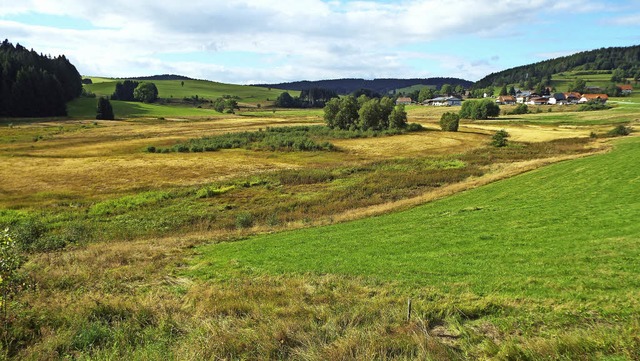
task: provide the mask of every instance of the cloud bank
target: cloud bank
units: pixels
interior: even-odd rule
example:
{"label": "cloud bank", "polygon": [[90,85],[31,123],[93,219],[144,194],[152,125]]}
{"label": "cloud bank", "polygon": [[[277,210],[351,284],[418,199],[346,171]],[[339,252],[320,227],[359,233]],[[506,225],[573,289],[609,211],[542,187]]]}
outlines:
{"label": "cloud bank", "polygon": [[[164,73],[177,73],[193,77],[238,83],[268,82],[351,77],[409,77],[454,76],[475,80],[492,71],[500,70],[500,55],[481,51],[481,42],[517,40],[536,26],[542,27],[550,14],[574,9],[593,11],[598,5],[591,2],[588,10],[578,1],[520,1],[452,0],[447,2],[428,0],[362,1],[283,0],[278,2],[257,0],[221,1],[192,0],[188,2],[148,0],[129,1],[45,0],[23,0],[16,4],[4,3],[0,11],[0,32],[13,42],[19,41],[41,52],[53,54],[66,54],[83,74],[123,77]],[[52,17],[73,23],[81,21],[90,24],[89,28],[60,27],[51,24]],[[619,22],[632,22],[635,18],[620,18]],[[450,53],[449,45],[455,48],[455,54]]]}

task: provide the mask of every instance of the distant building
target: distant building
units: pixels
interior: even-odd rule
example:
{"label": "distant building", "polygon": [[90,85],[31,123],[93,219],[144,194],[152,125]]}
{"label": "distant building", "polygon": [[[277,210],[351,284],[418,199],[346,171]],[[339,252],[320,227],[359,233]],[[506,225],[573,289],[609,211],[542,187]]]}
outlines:
{"label": "distant building", "polygon": [[608,99],[608,95],[604,94],[583,94],[580,100],[579,99],[579,103],[586,103],[589,101],[598,101],[602,103],[606,103]]}
{"label": "distant building", "polygon": [[630,95],[633,91],[633,86],[631,85],[626,84],[622,85],[616,85],[620,88],[623,95]]}
{"label": "distant building", "polygon": [[398,97],[396,101],[396,105],[408,105],[412,104],[412,99],[409,97]]}
{"label": "distant building", "polygon": [[597,94],[602,92],[602,90],[600,87],[596,86],[586,86],[585,89],[585,93]]}
{"label": "distant building", "polygon": [[435,106],[461,106],[462,104],[462,100],[458,98],[454,97],[450,96],[452,97],[437,97],[423,102],[424,105]]}
{"label": "distant building", "polygon": [[579,100],[583,97],[582,96],[580,93],[574,92],[566,92],[568,93],[564,93],[564,95],[568,104],[578,104]]}
{"label": "distant building", "polygon": [[514,96],[508,95],[504,95],[506,96],[500,96],[496,99],[496,103],[503,105],[512,105],[516,103],[516,99]]}
{"label": "distant building", "polygon": [[548,100],[548,104],[553,105],[564,105],[568,104],[566,97],[563,93],[554,93]]}
{"label": "distant building", "polygon": [[530,99],[529,100],[526,104],[531,105],[545,105],[549,104],[549,98],[541,97],[534,97]]}

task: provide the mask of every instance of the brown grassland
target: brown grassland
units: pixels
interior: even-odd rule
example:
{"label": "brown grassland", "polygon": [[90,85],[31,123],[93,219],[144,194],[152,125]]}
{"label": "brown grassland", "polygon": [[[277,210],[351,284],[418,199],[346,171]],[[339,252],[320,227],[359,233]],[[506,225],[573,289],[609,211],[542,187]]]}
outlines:
{"label": "brown grassland", "polygon": [[[239,149],[199,153],[154,154],[145,152],[147,145],[170,146],[178,142],[207,135],[283,126],[316,124],[319,117],[247,117],[239,115],[213,119],[135,119],[116,121],[66,120],[0,123],[0,214],[41,217],[51,224],[50,232],[55,235],[65,233],[67,224],[81,224],[88,234],[58,250],[29,252],[25,270],[37,288],[22,292],[13,302],[9,321],[12,331],[4,331],[0,359],[173,359],[184,360],[279,359],[330,360],[367,359],[465,359],[492,353],[505,336],[488,321],[464,330],[452,318],[445,319],[447,307],[436,302],[421,311],[432,318],[404,322],[406,297],[392,286],[375,280],[327,275],[290,275],[238,278],[205,282],[180,275],[197,244],[239,239],[251,234],[333,223],[404,209],[534,169],[543,165],[608,150],[608,142],[588,138],[591,132],[602,133],[611,128],[609,124],[547,124],[537,121],[538,113],[490,122],[464,122],[457,133],[440,132],[437,123],[445,109],[409,108],[409,121],[422,124],[428,130],[389,137],[332,140],[338,152],[274,152]],[[526,308],[526,300],[478,299],[469,294],[459,294],[464,314],[477,318],[494,304]],[[97,206],[147,192],[167,192],[166,199],[136,208],[98,213]],[[516,146],[503,150],[488,146],[492,133],[505,128]],[[538,338],[527,341],[542,354],[556,347],[553,340]],[[198,191],[205,188],[224,190],[214,197],[195,198]],[[151,223],[162,212],[167,218]],[[480,334],[487,340],[477,344]]]}

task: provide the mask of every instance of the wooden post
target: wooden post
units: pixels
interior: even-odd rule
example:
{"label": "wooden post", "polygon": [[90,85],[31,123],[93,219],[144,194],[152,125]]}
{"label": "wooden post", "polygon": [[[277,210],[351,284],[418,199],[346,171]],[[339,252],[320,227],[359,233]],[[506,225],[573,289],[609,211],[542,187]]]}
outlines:
{"label": "wooden post", "polygon": [[407,303],[408,308],[407,313],[407,321],[410,321],[412,309],[412,301],[409,297],[408,301],[408,305]]}

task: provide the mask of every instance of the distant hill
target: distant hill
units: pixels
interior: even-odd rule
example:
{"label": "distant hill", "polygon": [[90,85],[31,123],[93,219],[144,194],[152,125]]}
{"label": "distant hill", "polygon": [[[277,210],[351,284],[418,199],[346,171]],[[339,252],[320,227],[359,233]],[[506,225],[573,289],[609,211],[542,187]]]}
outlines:
{"label": "distant hill", "polygon": [[256,86],[279,89],[296,90],[300,91],[316,87],[333,90],[340,94],[348,94],[360,89],[369,89],[382,94],[388,93],[397,89],[410,87],[416,85],[420,85],[431,86],[439,88],[446,83],[454,86],[461,85],[466,88],[472,86],[473,82],[457,78],[446,78],[440,77],[438,78],[430,78],[396,79],[394,78],[369,80],[352,78],[346,79],[322,80],[318,81],[303,81],[273,84],[256,84]]}
{"label": "distant hill", "polygon": [[[618,69],[624,70],[627,77],[640,77],[640,45],[626,47],[613,47],[581,52],[575,54],[512,68],[488,75],[474,84],[474,88],[479,89],[494,86],[500,86],[508,84],[523,84],[525,87],[531,88],[540,82],[547,83],[554,74],[571,71],[593,72]],[[524,85],[528,82],[531,86]]]}

